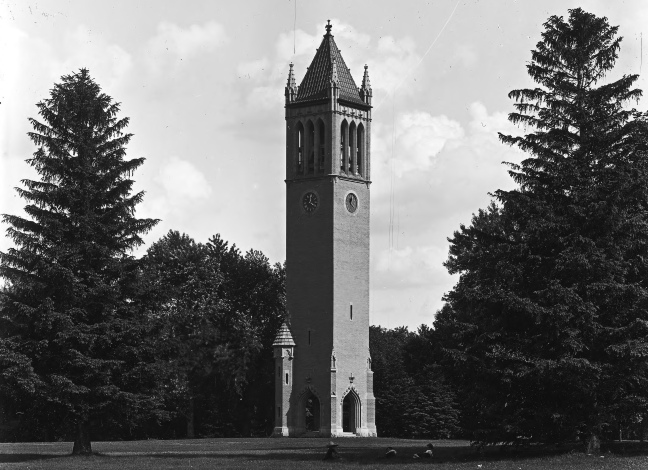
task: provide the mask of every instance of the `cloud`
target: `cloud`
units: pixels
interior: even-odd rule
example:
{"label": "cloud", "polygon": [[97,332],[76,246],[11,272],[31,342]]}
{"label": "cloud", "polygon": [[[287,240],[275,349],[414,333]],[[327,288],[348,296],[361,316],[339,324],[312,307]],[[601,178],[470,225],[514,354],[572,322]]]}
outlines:
{"label": "cloud", "polygon": [[433,116],[426,112],[418,111],[399,115],[395,127],[395,157],[394,167],[396,175],[400,177],[406,171],[425,171],[434,165],[435,158],[449,141],[460,139],[464,136],[464,131],[460,124],[443,115],[439,116]]}
{"label": "cloud", "polygon": [[155,179],[165,189],[167,198],[171,200],[193,200],[209,198],[212,190],[204,175],[191,162],[176,157],[172,157],[162,165],[158,175]]}
{"label": "cloud", "polygon": [[149,67],[154,71],[158,71],[162,67],[158,62],[174,61],[178,63],[183,60],[191,58],[203,52],[209,52],[227,43],[229,39],[222,25],[214,21],[210,21],[202,25],[192,25],[184,29],[173,23],[163,21],[157,25],[157,34],[148,41],[147,47]]}

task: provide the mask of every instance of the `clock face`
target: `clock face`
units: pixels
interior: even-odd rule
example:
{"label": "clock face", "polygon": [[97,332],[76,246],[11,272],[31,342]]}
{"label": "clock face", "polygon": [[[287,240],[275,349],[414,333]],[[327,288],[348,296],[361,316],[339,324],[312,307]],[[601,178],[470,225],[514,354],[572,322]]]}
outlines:
{"label": "clock face", "polygon": [[357,209],[358,205],[358,201],[357,196],[353,193],[348,193],[345,199],[346,208],[350,213],[354,213]]}
{"label": "clock face", "polygon": [[308,192],[303,196],[302,203],[303,207],[306,212],[311,213],[317,208],[318,204],[318,200],[317,195],[313,192]]}

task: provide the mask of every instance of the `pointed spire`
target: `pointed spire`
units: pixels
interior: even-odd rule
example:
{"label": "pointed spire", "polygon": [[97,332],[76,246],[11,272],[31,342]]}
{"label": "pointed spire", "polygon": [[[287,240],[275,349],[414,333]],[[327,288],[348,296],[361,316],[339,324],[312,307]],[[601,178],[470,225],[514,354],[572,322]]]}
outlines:
{"label": "pointed spire", "polygon": [[294,75],[293,68],[294,64],[291,62],[289,65],[289,74],[287,82],[287,87],[292,88],[296,87],[296,81]]}
{"label": "pointed spire", "polygon": [[289,73],[285,90],[286,103],[292,102],[296,99],[298,90],[293,70],[293,65],[292,61],[289,65]]}
{"label": "pointed spire", "polygon": [[369,76],[368,71],[368,67],[365,63],[364,70],[364,74],[361,88],[365,89],[371,92],[371,88]]}
{"label": "pointed spire", "polygon": [[[352,103],[365,104],[365,101],[361,98],[359,89],[356,85],[337,45],[331,32],[330,19],[326,27],[326,32],[320,45],[298,88],[298,93],[294,103],[327,99],[341,99]],[[335,93],[331,95],[331,89],[335,89]]]}
{"label": "pointed spire", "polygon": [[361,87],[360,88],[360,95],[364,102],[371,105],[372,90],[370,82],[368,70],[368,67],[365,63],[364,70],[364,74]]}

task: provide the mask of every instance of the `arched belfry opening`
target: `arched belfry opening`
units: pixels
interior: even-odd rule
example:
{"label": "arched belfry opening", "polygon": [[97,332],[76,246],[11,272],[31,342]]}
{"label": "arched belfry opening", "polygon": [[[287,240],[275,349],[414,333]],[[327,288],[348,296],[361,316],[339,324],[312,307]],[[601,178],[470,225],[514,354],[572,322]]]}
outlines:
{"label": "arched belfry opening", "polygon": [[319,149],[318,154],[318,163],[319,161],[318,170],[322,173],[325,169],[326,155],[325,151],[326,147],[326,135],[324,122],[319,118],[317,128],[318,126],[318,145]]}
{"label": "arched belfry opening", "polygon": [[372,94],[367,65],[362,77],[353,77],[334,38],[332,25],[328,24],[323,39],[309,66],[301,71],[290,65],[285,90],[286,148],[286,269],[285,284],[287,317],[274,345],[276,369],[275,378],[275,428],[273,434],[277,436],[376,436],[373,372],[366,366],[369,348],[370,196]]}
{"label": "arched belfry opening", "polygon": [[340,129],[340,140],[341,144],[340,149],[340,171],[344,173],[348,171],[347,163],[348,157],[349,127],[347,121],[343,119]]}
{"label": "arched belfry opening", "polygon": [[348,164],[348,171],[352,174],[357,174],[356,159],[357,137],[357,127],[354,121],[349,125],[349,133],[348,131],[349,139],[348,148],[347,152]]}
{"label": "arched belfry opening", "polygon": [[302,174],[304,170],[304,164],[305,142],[304,143],[305,136],[304,127],[302,123],[298,121],[296,132],[297,163],[297,167],[296,168],[297,174]]}
{"label": "arched belfry opening", "polygon": [[316,149],[315,134],[315,128],[312,121],[309,120],[306,127],[307,133],[307,144],[308,166],[308,173],[310,174],[314,173],[315,163],[315,153]]}
{"label": "arched belfry opening", "polygon": [[364,156],[365,134],[364,127],[362,123],[358,124],[357,133],[356,155],[357,165],[357,169],[356,173],[360,176],[364,177]]}
{"label": "arched belfry opening", "polygon": [[342,430],[346,433],[357,433],[361,425],[361,403],[358,395],[354,389],[350,389],[344,397],[342,403]]}

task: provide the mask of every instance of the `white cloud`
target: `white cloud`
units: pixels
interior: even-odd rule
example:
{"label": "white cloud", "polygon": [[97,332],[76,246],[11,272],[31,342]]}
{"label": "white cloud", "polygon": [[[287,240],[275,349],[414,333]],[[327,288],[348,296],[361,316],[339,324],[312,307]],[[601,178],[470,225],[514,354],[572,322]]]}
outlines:
{"label": "white cloud", "polygon": [[[401,114],[397,117],[394,132],[394,158],[393,166],[396,176],[400,176],[409,171],[426,171],[434,165],[436,155],[450,142],[464,138],[464,130],[459,123],[443,115],[435,116],[423,111],[415,111]],[[379,146],[391,153],[391,143],[381,142]],[[384,133],[377,140],[391,139],[391,135]],[[383,155],[383,161],[390,165],[391,155],[387,158]]]}
{"label": "white cloud", "polygon": [[212,190],[204,175],[191,162],[176,157],[172,157],[160,167],[158,176],[154,179],[165,189],[167,198],[171,200],[188,200],[204,199],[210,196]]}

